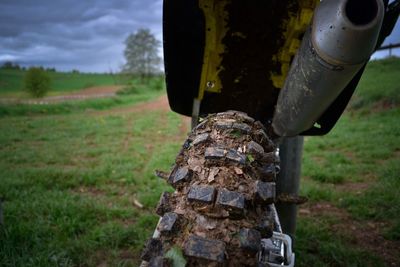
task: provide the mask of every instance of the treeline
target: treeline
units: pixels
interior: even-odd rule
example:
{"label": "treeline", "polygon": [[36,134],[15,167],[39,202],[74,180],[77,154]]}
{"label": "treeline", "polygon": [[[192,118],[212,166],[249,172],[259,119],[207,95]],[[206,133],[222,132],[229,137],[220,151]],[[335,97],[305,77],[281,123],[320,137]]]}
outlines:
{"label": "treeline", "polygon": [[[10,61],[5,61],[0,67],[0,69],[16,70],[20,70],[25,71],[29,69],[30,68],[37,68],[47,72],[57,72],[56,68],[54,67],[48,67],[46,68],[42,66],[28,66],[30,67],[21,66],[17,63]],[[79,74],[80,72],[79,70],[75,69],[69,71],[74,74]]]}
{"label": "treeline", "polygon": [[[17,63],[16,63],[9,61],[5,61],[0,67],[2,69],[9,69],[18,70],[22,70],[24,71],[29,69],[31,67],[27,67],[21,66]],[[53,66],[53,68],[45,68],[41,66],[35,67],[45,71],[52,72],[56,72],[56,70]]]}
{"label": "treeline", "polygon": [[[0,67],[2,69],[10,69],[17,70],[21,70],[25,71],[32,67],[29,67],[21,66],[17,63],[16,63],[9,61],[5,61]],[[56,72],[56,70],[53,66],[53,68],[45,68],[42,66],[38,66],[34,68],[38,68],[44,71],[52,72]]]}

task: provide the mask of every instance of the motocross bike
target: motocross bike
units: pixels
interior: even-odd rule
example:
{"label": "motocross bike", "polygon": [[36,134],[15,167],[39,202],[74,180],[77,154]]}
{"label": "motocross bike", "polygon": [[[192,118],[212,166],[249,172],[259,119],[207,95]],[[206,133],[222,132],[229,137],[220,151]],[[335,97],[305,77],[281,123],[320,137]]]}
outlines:
{"label": "motocross bike", "polygon": [[389,3],[384,0],[265,0],[244,1],[238,0],[164,0],[163,20],[165,69],[168,98],[171,109],[177,113],[192,117],[192,130],[177,157],[171,172],[167,174],[158,173],[175,189],[174,193],[163,193],[156,211],[160,219],[153,237],[148,241],[142,255],[143,266],[294,266],[295,259],[291,239],[295,231],[296,205],[304,201],[298,194],[302,140],[303,135],[323,135],[330,131],[344,110],[360,79],[366,64],[372,54],[392,31],[400,12],[400,0]]}

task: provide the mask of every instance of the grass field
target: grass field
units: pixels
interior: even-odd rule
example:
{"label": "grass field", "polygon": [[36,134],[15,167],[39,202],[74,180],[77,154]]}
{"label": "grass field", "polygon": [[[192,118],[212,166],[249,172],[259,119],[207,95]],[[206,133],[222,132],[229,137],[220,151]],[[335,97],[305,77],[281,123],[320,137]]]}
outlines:
{"label": "grass field", "polygon": [[104,110],[115,107],[129,106],[139,102],[148,101],[162,94],[162,91],[156,90],[148,90],[148,88],[138,88],[134,93],[126,95],[121,95],[117,94],[116,96],[97,99],[89,99],[78,101],[72,101],[41,105],[12,104],[0,104],[0,118],[4,116],[11,116],[44,115],[66,114],[80,112],[87,110]]}
{"label": "grass field", "polygon": [[300,207],[297,237],[297,257],[299,266],[400,266],[400,195],[398,190],[400,186],[400,127],[399,122],[400,112],[399,103],[400,97],[400,61],[397,57],[370,62],[350,103],[350,108],[329,135],[318,137],[306,137],[304,148],[301,193],[309,198],[309,202]]}
{"label": "grass field", "polygon": [[[68,92],[96,86],[114,85],[126,82],[117,75],[103,74],[97,74],[64,72],[47,72],[51,79],[51,86],[52,90],[48,93],[51,95],[56,95],[64,92]],[[25,95],[23,82],[26,71],[13,69],[4,69],[0,68],[0,96],[23,96]]]}
{"label": "grass field", "polygon": [[400,70],[400,61],[398,57],[392,57],[384,60],[374,61],[370,62],[367,66],[367,75],[363,75],[350,106],[353,109],[370,108],[371,106],[387,108],[387,107],[399,105],[400,101],[400,84],[399,80]]}
{"label": "grass field", "polygon": [[[29,105],[13,101],[0,102],[0,117],[5,116],[17,116],[47,114],[64,114],[87,110],[103,110],[118,106],[128,106],[140,102],[147,101],[161,95],[165,86],[164,81],[162,76],[156,76],[149,79],[147,83],[143,83],[137,78],[130,78],[126,76],[119,76],[120,88],[113,97],[92,98],[76,101],[69,101],[51,102],[45,98],[33,99],[37,102],[42,101],[46,103],[39,105]],[[56,91],[50,92],[49,95],[58,95],[63,96],[73,91],[79,91],[79,89],[84,89],[88,86],[97,86],[106,87],[116,77],[106,74],[88,74],[47,72],[60,84]],[[9,70],[0,68],[0,82],[4,79],[11,84],[7,90],[3,91],[0,85],[0,100],[7,100],[11,96],[14,100],[18,99],[22,100],[27,99],[33,100],[30,95],[18,86],[23,86],[21,79],[23,80],[25,71],[19,70]],[[13,79],[11,75],[1,76],[3,73],[10,73],[15,74]],[[87,81],[92,81],[92,85],[88,85]],[[92,96],[96,96],[96,92],[92,92]],[[81,91],[81,94],[86,95],[85,91]],[[75,77],[68,80],[67,77]],[[60,76],[62,79],[57,80]],[[14,84],[18,85],[12,86]]]}
{"label": "grass field", "polygon": [[[156,169],[169,170],[188,130],[188,125],[177,115],[169,111],[143,108],[137,113],[126,107],[137,105],[139,101],[155,99],[160,95],[159,91],[150,90],[118,96],[119,101],[104,107],[102,100],[95,100],[88,106],[81,103],[75,108],[56,109],[60,104],[47,106],[47,112],[33,111],[36,107],[27,105],[15,106],[0,106],[0,197],[3,202],[4,226],[0,226],[0,266],[137,266],[144,242],[151,234],[157,221],[154,209],[162,191],[171,189],[153,174]],[[300,207],[298,229],[296,237],[296,256],[298,266],[400,266],[399,252],[400,238],[400,176],[400,135],[398,95],[399,59],[390,59],[370,63],[351,106],[330,134],[323,137],[306,137],[305,144],[301,193],[309,198],[309,202]]]}

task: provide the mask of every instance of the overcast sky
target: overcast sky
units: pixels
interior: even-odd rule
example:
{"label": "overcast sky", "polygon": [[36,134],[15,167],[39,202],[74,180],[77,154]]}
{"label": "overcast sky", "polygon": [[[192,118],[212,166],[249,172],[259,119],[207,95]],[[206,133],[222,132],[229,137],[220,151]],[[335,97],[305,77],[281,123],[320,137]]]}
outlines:
{"label": "overcast sky", "polygon": [[[118,71],[124,62],[123,54],[124,46],[123,42],[128,35],[140,28],[149,28],[158,39],[162,40],[162,0],[83,0],[79,1],[65,0],[0,0],[0,62],[9,61],[17,62],[23,65],[41,65],[47,67],[55,67],[59,70],[66,70],[77,69],[88,72]],[[395,31],[386,43],[400,43],[400,28],[397,24]],[[387,55],[389,52],[382,52],[378,55]],[[400,55],[400,49],[396,49],[396,54]]]}
{"label": "overcast sky", "polygon": [[117,71],[123,63],[124,40],[131,33],[140,28],[149,28],[158,39],[162,40],[162,0],[83,0],[79,1],[63,0],[0,0],[0,61],[8,60],[21,63],[23,65],[42,65],[48,67],[55,67],[60,70],[78,69],[84,71]]}

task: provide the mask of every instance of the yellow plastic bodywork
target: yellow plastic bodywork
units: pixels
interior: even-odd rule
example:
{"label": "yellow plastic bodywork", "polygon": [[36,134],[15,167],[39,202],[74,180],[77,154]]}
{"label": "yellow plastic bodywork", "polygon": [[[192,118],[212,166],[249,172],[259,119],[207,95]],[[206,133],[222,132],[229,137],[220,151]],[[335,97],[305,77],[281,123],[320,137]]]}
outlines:
{"label": "yellow plastic bodywork", "polygon": [[222,85],[218,75],[222,69],[221,62],[222,59],[220,55],[223,53],[225,48],[222,42],[222,39],[227,32],[226,23],[228,16],[227,12],[223,9],[229,0],[199,0],[199,6],[203,11],[205,17],[206,31],[205,33],[206,37],[201,78],[198,99],[202,99],[205,91],[217,93],[221,92]]}
{"label": "yellow plastic bodywork", "polygon": [[284,34],[285,42],[277,54],[273,56],[273,60],[280,63],[281,67],[281,74],[271,73],[271,77],[273,84],[276,88],[282,88],[290,66],[290,62],[296,53],[300,45],[301,41],[301,37],[306,30],[312,18],[314,9],[321,0],[300,0],[298,1],[300,8],[298,12],[290,14],[290,18],[286,21],[285,30]]}
{"label": "yellow plastic bodywork", "polygon": [[[221,82],[218,75],[223,68],[221,64],[222,59],[221,55],[223,54],[225,47],[222,41],[228,30],[227,25],[229,15],[225,10],[225,6],[232,0],[199,0],[199,6],[204,13],[206,29],[205,36],[205,45],[200,85],[197,100],[202,100],[205,92],[220,93],[222,88]],[[298,0],[299,8],[297,12],[289,14],[288,20],[284,22],[284,26],[285,30],[283,34],[285,41],[278,53],[273,56],[273,60],[280,63],[281,67],[281,73],[270,73],[273,84],[276,88],[282,88],[289,69],[291,59],[296,53],[301,41],[300,38],[307,28],[312,18],[313,12],[319,0]],[[242,38],[246,38],[246,33],[238,32],[234,34]]]}

